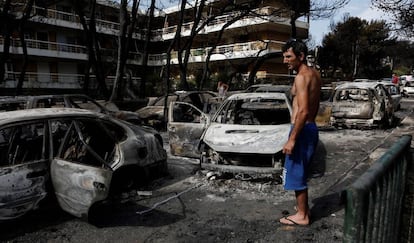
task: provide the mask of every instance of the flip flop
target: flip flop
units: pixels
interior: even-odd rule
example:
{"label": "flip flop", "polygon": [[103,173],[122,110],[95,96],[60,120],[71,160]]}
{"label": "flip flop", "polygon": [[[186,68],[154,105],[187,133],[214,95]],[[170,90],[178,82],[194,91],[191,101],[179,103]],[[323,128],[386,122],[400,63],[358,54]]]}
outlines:
{"label": "flip flop", "polygon": [[286,223],[279,221],[282,225],[297,226],[308,226],[308,224],[300,224],[289,218],[287,217],[289,216],[286,216],[282,218],[292,223]]}
{"label": "flip flop", "polygon": [[[294,207],[293,207],[296,212],[298,211],[296,204]],[[308,217],[311,218],[311,214],[309,209],[308,213]]]}

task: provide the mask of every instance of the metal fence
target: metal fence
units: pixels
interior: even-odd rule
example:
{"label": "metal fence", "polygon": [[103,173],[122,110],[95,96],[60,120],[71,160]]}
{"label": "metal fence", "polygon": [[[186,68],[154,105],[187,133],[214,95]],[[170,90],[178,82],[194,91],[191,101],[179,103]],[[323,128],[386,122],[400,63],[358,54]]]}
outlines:
{"label": "metal fence", "polygon": [[[411,135],[404,135],[380,158],[361,176],[346,190],[346,200],[344,230],[343,242],[410,242],[407,232],[411,232],[413,226],[407,222],[403,221],[403,212],[406,214],[412,210],[412,205],[407,207],[406,197],[408,176],[411,169],[412,154],[410,150],[411,139]],[[401,227],[403,222],[405,227]]]}

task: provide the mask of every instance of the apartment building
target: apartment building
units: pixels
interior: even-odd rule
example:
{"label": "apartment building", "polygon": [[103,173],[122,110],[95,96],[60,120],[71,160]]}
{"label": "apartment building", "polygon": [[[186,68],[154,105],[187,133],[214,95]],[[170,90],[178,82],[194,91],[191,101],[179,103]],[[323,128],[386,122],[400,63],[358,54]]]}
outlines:
{"label": "apartment building", "polygon": [[[207,23],[198,22],[198,31],[192,40],[187,70],[187,79],[192,80],[201,74],[208,57],[211,79],[222,77],[231,78],[234,86],[246,78],[254,69],[257,79],[270,80],[289,74],[282,62],[281,53],[281,46],[291,35],[290,19],[285,7],[278,1],[263,0],[247,14],[240,18],[241,10],[230,8],[226,1],[209,1],[202,13],[203,19],[209,19]],[[87,42],[79,18],[69,1],[58,1],[48,7],[35,5],[32,11],[32,16],[26,24],[25,39],[29,58],[23,88],[28,89],[61,90],[82,90],[87,75],[91,77],[90,88],[96,89],[97,85],[93,72],[88,67],[88,55]],[[181,25],[181,44],[192,37],[191,30],[194,24],[194,8],[189,4],[184,13],[184,22],[180,22],[179,6],[168,8],[156,13],[148,47],[149,54],[146,68],[155,75],[161,76],[167,61],[166,53],[170,44],[174,40],[178,26]],[[117,34],[120,28],[119,21],[119,7],[117,1],[99,0],[96,12],[96,29],[99,35],[100,50],[106,85],[110,88],[115,76],[118,40]],[[5,66],[6,70],[5,82],[0,83],[2,89],[12,89],[17,86],[17,81],[22,69],[23,48],[17,31],[11,35],[10,54]],[[130,50],[127,63],[128,76],[132,77],[134,89],[138,87],[142,70],[145,34],[149,32],[138,26]],[[306,16],[296,21],[297,37],[307,39],[310,20]],[[179,47],[176,43],[171,53],[172,80],[179,80],[178,55]],[[12,1],[13,12],[17,14],[23,11],[22,1]],[[263,59],[259,67],[255,66],[258,58],[274,53],[273,58]],[[4,37],[0,34],[0,54],[4,49]],[[249,4],[249,0],[243,0],[238,4]],[[233,22],[222,31],[223,27],[229,22]],[[234,0],[234,4],[240,0]]]}

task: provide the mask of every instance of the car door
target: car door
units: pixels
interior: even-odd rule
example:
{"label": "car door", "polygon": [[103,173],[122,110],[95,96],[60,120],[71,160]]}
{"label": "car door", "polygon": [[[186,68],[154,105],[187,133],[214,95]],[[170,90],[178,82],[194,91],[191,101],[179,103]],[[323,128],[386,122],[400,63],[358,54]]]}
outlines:
{"label": "car door", "polygon": [[388,90],[391,96],[393,103],[393,107],[395,112],[396,111],[400,109],[401,98],[402,98],[400,91],[398,87],[399,86],[389,85],[388,88]]}
{"label": "car door", "polygon": [[194,105],[179,101],[170,103],[168,124],[167,128],[169,137],[170,151],[172,155],[197,158],[199,157],[198,145],[202,134],[209,123],[209,117]]}
{"label": "car door", "polygon": [[376,88],[378,94],[384,102],[385,106],[385,113],[388,119],[389,118],[394,116],[394,111],[393,106],[392,99],[390,95],[386,89],[381,85],[377,85]]}
{"label": "car door", "polygon": [[10,219],[19,217],[32,210],[38,207],[39,203],[47,194],[47,184],[49,176],[48,150],[47,148],[48,144],[45,138],[45,123],[41,121],[27,122],[0,128],[0,219]]}
{"label": "car door", "polygon": [[90,207],[97,202],[106,199],[109,193],[110,185],[113,173],[110,165],[107,161],[112,161],[115,148],[113,141],[103,129],[100,129],[99,121],[79,120],[73,120],[68,123],[68,121],[62,122],[68,124],[68,128],[60,147],[58,154],[52,161],[51,166],[51,176],[57,200],[62,209],[75,216],[80,217],[87,217]]}

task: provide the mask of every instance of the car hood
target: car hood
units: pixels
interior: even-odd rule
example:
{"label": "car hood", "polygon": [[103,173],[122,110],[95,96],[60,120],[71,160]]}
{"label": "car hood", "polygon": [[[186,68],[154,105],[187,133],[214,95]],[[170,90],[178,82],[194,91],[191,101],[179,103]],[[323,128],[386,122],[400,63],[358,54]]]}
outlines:
{"label": "car hood", "polygon": [[203,136],[203,142],[216,151],[220,152],[243,153],[268,154],[274,154],[282,150],[283,146],[287,141],[291,125],[290,124],[274,125],[245,125],[221,124],[213,123],[208,127]]}

